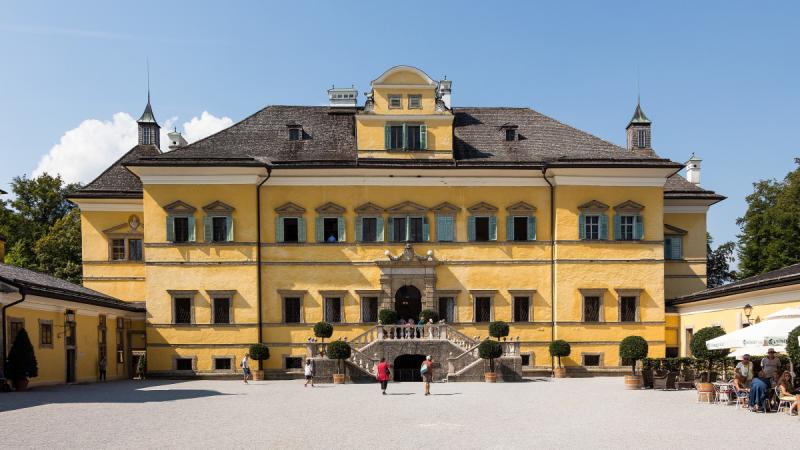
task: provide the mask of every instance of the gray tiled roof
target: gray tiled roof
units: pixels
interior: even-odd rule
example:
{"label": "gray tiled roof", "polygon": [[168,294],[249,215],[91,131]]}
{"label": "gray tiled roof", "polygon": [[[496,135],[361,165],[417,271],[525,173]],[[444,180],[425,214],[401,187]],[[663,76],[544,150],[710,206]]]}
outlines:
{"label": "gray tiled roof", "polygon": [[114,298],[93,290],[40,272],[0,263],[0,281],[24,288],[27,294],[72,301],[123,310],[139,312],[144,311],[143,307]]}
{"label": "gray tiled roof", "polygon": [[86,186],[76,193],[69,196],[71,198],[83,198],[100,197],[104,198],[123,197],[142,197],[142,184],[138,177],[124,167],[125,163],[131,162],[143,157],[157,156],[160,152],[159,149],[152,145],[137,145],[112,164],[112,165]]}
{"label": "gray tiled roof", "polygon": [[704,189],[697,185],[691,183],[679,174],[675,174],[667,179],[664,189],[666,199],[704,199],[720,201],[727,198],[712,191]]}
{"label": "gray tiled roof", "polygon": [[736,293],[756,291],[773,287],[788,285],[800,284],[800,264],[795,264],[730,283],[725,285],[703,290],[696,293],[668,300],[668,305],[675,305],[689,303],[701,300],[717,298],[722,297]]}

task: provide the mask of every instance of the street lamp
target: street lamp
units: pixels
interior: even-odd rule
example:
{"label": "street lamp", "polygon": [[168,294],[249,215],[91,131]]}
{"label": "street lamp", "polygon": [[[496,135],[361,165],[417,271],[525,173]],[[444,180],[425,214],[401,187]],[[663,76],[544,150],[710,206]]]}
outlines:
{"label": "street lamp", "polygon": [[750,318],[752,311],[752,307],[750,304],[746,304],[743,309],[744,311],[744,315],[745,315],[747,319],[747,323],[748,327],[751,323],[751,319]]}

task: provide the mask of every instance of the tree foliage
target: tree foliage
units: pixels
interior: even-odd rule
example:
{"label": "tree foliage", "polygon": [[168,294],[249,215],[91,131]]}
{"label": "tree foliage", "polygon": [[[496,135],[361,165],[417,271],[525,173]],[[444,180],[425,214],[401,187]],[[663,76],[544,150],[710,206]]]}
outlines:
{"label": "tree foliage", "polygon": [[735,242],[726,242],[718,246],[716,249],[712,250],[713,239],[709,232],[707,235],[707,283],[708,289],[726,284],[732,281],[736,278],[736,272],[730,268],[730,264],[735,261],[733,255],[736,248]]}
{"label": "tree foliage", "polygon": [[719,326],[713,326],[700,329],[693,336],[690,345],[692,355],[698,359],[708,361],[709,369],[714,361],[723,358],[729,353],[728,349],[709,350],[706,345],[706,342],[715,338],[722,336],[726,334],[723,328]]}
{"label": "tree foliage", "polygon": [[800,325],[791,331],[788,336],[787,340],[786,351],[792,363],[796,373],[800,373],[800,345],[798,342],[798,337],[800,337]]}
{"label": "tree foliage", "polygon": [[324,339],[332,336],[334,330],[332,324],[322,321],[321,322],[317,322],[314,326],[313,330],[316,337]]}
{"label": "tree foliage", "polygon": [[262,361],[270,359],[270,353],[269,349],[267,345],[263,343],[256,343],[250,345],[249,350],[249,354],[251,358],[257,361]]}
{"label": "tree foliage", "polygon": [[328,344],[327,353],[327,358],[337,360],[337,374],[341,373],[341,369],[342,361],[346,359],[350,358],[352,351],[350,345],[346,342],[340,340],[336,340]]}
{"label": "tree foliage", "polygon": [[438,314],[435,310],[425,309],[427,310],[422,310],[420,314],[420,319],[425,320],[423,321],[427,323],[431,318],[435,324],[440,319],[438,318]]}
{"label": "tree foliage", "polygon": [[38,376],[38,366],[33,347],[26,331],[23,327],[17,334],[15,338],[7,359],[5,376],[9,379],[19,381]]}
{"label": "tree foliage", "polygon": [[479,357],[486,360],[490,361],[490,371],[494,373],[494,359],[501,357],[503,352],[501,344],[497,341],[489,339],[486,339],[479,344],[478,349]]}
{"label": "tree foliage", "polygon": [[[762,180],[753,184],[754,192],[746,197],[748,208],[744,216],[736,220],[742,232],[739,236],[740,278],[748,277],[800,262],[800,168],[795,168],[782,180]],[[795,163],[800,165],[800,160],[796,159]]]}
{"label": "tree foliage", "polygon": [[384,325],[392,325],[396,324],[399,319],[399,316],[397,312],[391,309],[384,309],[379,311],[379,321]]}
{"label": "tree foliage", "polygon": [[562,367],[561,362],[561,357],[565,357],[571,355],[571,347],[569,343],[564,340],[554,340],[549,345],[549,352],[552,357],[557,357],[558,361],[558,368]]}
{"label": "tree foliage", "polygon": [[628,336],[621,341],[619,349],[619,356],[623,359],[630,360],[633,374],[635,374],[636,361],[646,358],[649,351],[649,347],[647,342],[642,336]]}
{"label": "tree foliage", "polygon": [[508,336],[510,330],[509,326],[506,322],[502,321],[496,321],[490,323],[488,329],[489,335],[498,339]]}

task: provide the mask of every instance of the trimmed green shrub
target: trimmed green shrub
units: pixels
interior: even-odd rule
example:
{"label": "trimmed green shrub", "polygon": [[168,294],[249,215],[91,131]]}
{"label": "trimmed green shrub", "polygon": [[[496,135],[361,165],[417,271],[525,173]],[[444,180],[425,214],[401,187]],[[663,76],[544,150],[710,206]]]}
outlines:
{"label": "trimmed green shrub", "polygon": [[661,363],[660,359],[656,358],[645,358],[641,361],[643,362],[642,366],[643,370],[647,371],[648,370],[658,370],[661,364]]}
{"label": "trimmed green shrub", "polygon": [[138,375],[144,379],[146,372],[147,364],[146,359],[146,355],[141,355],[137,363],[136,371]]}
{"label": "trimmed green shrub", "polygon": [[628,336],[621,341],[619,351],[619,356],[624,360],[626,359],[631,361],[632,373],[636,375],[636,361],[647,357],[649,347],[646,340],[640,336]]}
{"label": "trimmed green shrub", "polygon": [[726,334],[723,328],[719,326],[712,326],[703,328],[697,331],[692,338],[690,345],[691,352],[695,358],[706,361],[708,370],[712,370],[713,361],[724,358],[730,351],[727,349],[709,350],[706,346],[706,342],[715,338],[722,336]]}
{"label": "trimmed green shrub", "polygon": [[327,352],[327,356],[329,359],[333,359],[337,360],[337,374],[341,373],[341,369],[342,361],[351,357],[352,350],[349,344],[341,340],[337,340],[332,342],[328,345]]}
{"label": "trimmed green shrub", "polygon": [[561,357],[568,357],[571,353],[571,347],[569,343],[563,340],[554,340],[549,345],[549,352],[552,357],[556,357],[558,360],[558,367],[561,368],[562,366],[561,361]]}
{"label": "trimmed green shrub", "polygon": [[332,335],[334,330],[332,324],[322,321],[316,323],[313,328],[315,336],[322,339],[323,343],[325,338],[330,338]]}
{"label": "trimmed green shrub", "polygon": [[690,357],[680,357],[678,358],[681,369],[682,370],[684,370],[693,369],[695,365],[695,359]]}
{"label": "trimmed green shrub", "polygon": [[789,333],[787,340],[786,351],[790,360],[791,360],[794,366],[796,375],[800,375],[800,346],[798,343],[798,336],[800,336],[800,326],[798,326]]}
{"label": "trimmed green shrub", "polygon": [[384,309],[379,311],[379,320],[381,324],[386,325],[392,325],[396,324],[399,319],[399,315],[396,311],[389,309]]}
{"label": "trimmed green shrub", "polygon": [[6,370],[5,374],[6,378],[16,381],[20,381],[38,376],[38,366],[33,347],[26,331],[23,327],[17,334],[10,350],[6,364]]}
{"label": "trimmed green shrub", "polygon": [[479,357],[486,360],[489,360],[490,366],[490,371],[494,372],[495,369],[494,364],[494,359],[501,357],[503,352],[502,345],[497,341],[486,339],[479,344],[478,349]]}
{"label": "trimmed green shrub", "polygon": [[489,335],[498,339],[499,342],[500,338],[508,336],[509,332],[509,326],[506,322],[502,321],[496,321],[490,323],[488,329]]}
{"label": "trimmed green shrub", "polygon": [[270,359],[270,354],[269,349],[267,345],[263,343],[257,343],[255,344],[251,344],[249,348],[249,354],[251,359],[258,361],[262,361]]}
{"label": "trimmed green shrub", "polygon": [[439,319],[438,317],[438,313],[433,310],[428,309],[421,311],[420,316],[420,317],[426,324],[431,318],[435,324]]}

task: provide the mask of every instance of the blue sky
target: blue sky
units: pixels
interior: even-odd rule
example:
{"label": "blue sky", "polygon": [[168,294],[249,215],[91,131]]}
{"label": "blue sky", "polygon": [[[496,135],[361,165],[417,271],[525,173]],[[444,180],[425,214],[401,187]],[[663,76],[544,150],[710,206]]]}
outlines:
{"label": "blue sky", "polygon": [[244,117],[268,104],[323,104],[328,86],[355,84],[363,93],[371,80],[393,64],[419,66],[434,78],[453,79],[453,103],[457,106],[527,106],[623,146],[625,126],[635,108],[638,72],[643,108],[653,122],[653,145],[661,155],[683,163],[693,151],[703,158],[702,185],[730,197],[709,213],[709,229],[718,242],[734,239],[738,231],[734,220],[745,212],[744,199],[757,179],[783,177],[794,165],[793,158],[798,155],[795,130],[800,122],[799,5],[788,2],[670,2],[656,5],[609,2],[508,3],[502,2],[227,2],[68,2],[47,2],[3,2],[0,18],[0,50],[4,62],[0,71],[0,188],[7,190],[12,176],[33,173],[54,146],[94,149],[83,157],[70,157],[45,167],[79,166],[83,177],[116,158],[131,137],[113,143],[118,130],[129,130],[131,119],[142,113],[146,92],[145,62],[149,57],[154,110],[159,121],[180,127],[195,118],[199,135]]}

